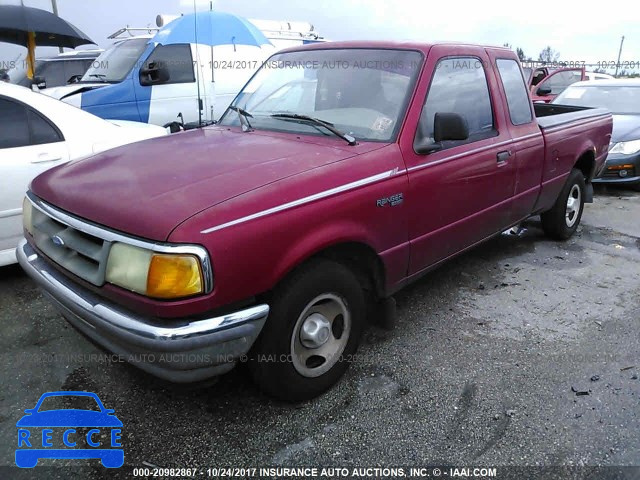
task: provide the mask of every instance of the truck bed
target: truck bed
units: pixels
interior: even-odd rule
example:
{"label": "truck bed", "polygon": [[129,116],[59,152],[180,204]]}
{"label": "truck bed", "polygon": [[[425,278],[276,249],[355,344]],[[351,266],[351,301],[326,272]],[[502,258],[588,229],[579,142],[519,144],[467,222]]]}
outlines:
{"label": "truck bed", "polygon": [[540,128],[544,130],[556,127],[579,120],[584,120],[596,117],[609,115],[611,113],[607,110],[602,108],[595,108],[579,106],[538,103],[534,103],[534,111]]}
{"label": "truck bed", "polygon": [[600,170],[606,158],[611,129],[611,113],[606,109],[567,105],[534,103],[534,109],[538,123],[543,135],[545,151],[540,193],[536,206],[535,211],[545,211],[552,207],[572,169],[580,162],[576,155],[587,153],[593,156],[593,167],[584,170],[586,183],[589,184],[594,175]]}

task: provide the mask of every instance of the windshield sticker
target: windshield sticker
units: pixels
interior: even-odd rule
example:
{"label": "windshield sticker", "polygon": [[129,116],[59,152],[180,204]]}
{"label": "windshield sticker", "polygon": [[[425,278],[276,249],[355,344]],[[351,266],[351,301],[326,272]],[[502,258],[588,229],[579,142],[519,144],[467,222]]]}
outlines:
{"label": "windshield sticker", "polygon": [[394,121],[394,120],[388,117],[378,117],[372,126],[371,129],[375,131],[385,132],[386,131],[391,127]]}

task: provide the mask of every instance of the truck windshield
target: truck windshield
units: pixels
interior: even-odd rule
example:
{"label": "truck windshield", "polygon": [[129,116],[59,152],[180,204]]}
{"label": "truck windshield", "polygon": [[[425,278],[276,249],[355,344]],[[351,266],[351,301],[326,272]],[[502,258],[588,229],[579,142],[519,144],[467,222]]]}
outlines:
{"label": "truck windshield", "polygon": [[419,52],[405,50],[341,49],[328,49],[293,52],[274,55],[266,62],[231,104],[237,109],[227,109],[219,124],[238,127],[243,121],[239,109],[251,115],[250,122],[252,128],[278,131],[331,136],[330,132],[319,123],[294,118],[294,114],[310,117],[326,122],[343,133],[364,141],[394,141],[405,113],[409,99],[422,64],[422,56]]}
{"label": "truck windshield", "polygon": [[627,115],[631,114],[636,115],[640,114],[640,85],[636,86],[625,86],[621,85],[605,86],[579,86],[570,86],[553,101],[554,104],[562,104],[580,106],[605,108],[609,110],[614,114]]}
{"label": "truck windshield", "polygon": [[127,76],[141,56],[149,42],[149,38],[137,38],[120,42],[115,44],[100,55],[80,80],[85,83],[90,82],[119,83]]}

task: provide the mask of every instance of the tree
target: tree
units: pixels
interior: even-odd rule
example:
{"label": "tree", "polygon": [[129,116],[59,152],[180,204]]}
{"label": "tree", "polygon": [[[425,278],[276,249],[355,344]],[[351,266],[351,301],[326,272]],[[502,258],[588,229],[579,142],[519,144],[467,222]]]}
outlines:
{"label": "tree", "polygon": [[[515,51],[518,57],[521,62],[529,61],[533,60],[531,58],[527,58],[522,48],[518,47],[515,50]],[[513,50],[513,46],[510,43],[506,42],[502,45],[505,47]]]}
{"label": "tree", "polygon": [[556,51],[549,46],[547,46],[540,52],[538,60],[545,63],[553,63],[559,61],[560,53]]}

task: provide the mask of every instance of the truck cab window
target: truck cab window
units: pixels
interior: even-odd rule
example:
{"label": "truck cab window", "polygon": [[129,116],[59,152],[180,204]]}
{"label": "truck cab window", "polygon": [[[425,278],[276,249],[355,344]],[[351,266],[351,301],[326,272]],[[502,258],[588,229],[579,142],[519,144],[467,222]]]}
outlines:
{"label": "truck cab window", "polygon": [[169,74],[169,80],[163,84],[189,83],[195,82],[195,77],[190,44],[177,44],[173,45],[158,45],[144,64],[147,69],[152,63],[159,67],[166,68]]}
{"label": "truck cab window", "polygon": [[545,78],[546,74],[544,69],[537,69],[533,74],[531,85],[534,86],[538,85],[541,81]]}
{"label": "truck cab window", "polygon": [[[457,113],[466,119],[469,130],[469,140],[463,142],[476,141],[496,135],[494,125],[492,108],[485,71],[482,63],[478,58],[468,57],[443,58],[437,65],[422,113],[419,128],[419,134],[423,140],[433,139],[435,113]],[[448,144],[452,143],[456,145],[460,142],[445,142]],[[454,145],[444,145],[445,148]]]}
{"label": "truck cab window", "polygon": [[515,125],[521,125],[531,122],[533,118],[530,103],[529,96],[519,67],[516,61],[511,59],[497,59],[497,66],[507,99],[508,106],[511,122]]}

